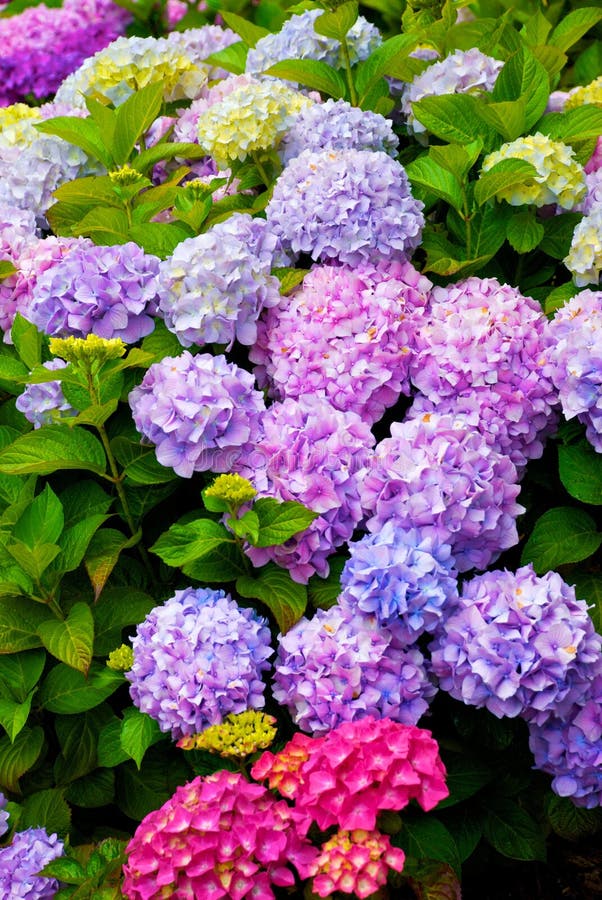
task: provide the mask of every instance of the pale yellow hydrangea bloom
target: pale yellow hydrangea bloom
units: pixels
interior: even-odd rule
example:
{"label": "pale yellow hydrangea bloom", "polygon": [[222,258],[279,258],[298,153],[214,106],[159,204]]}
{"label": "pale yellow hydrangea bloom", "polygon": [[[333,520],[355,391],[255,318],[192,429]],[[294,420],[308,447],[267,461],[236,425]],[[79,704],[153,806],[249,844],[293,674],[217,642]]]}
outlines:
{"label": "pale yellow hydrangea bloom", "polygon": [[16,145],[25,142],[29,142],[28,136],[31,132],[31,126],[33,122],[41,120],[41,114],[39,109],[30,107],[26,104],[22,103],[16,103],[8,107],[0,108],[0,131],[3,146],[12,145]]}
{"label": "pale yellow hydrangea bloom", "polygon": [[578,86],[570,91],[564,106],[564,111],[577,108],[583,105],[590,104],[602,107],[602,76],[600,76],[586,86]]}
{"label": "pale yellow hydrangea bloom", "polygon": [[572,273],[575,284],[580,287],[592,284],[596,285],[599,283],[602,270],[602,207],[595,207],[591,214],[585,217],[575,228],[569,253],[563,261],[566,266]]}

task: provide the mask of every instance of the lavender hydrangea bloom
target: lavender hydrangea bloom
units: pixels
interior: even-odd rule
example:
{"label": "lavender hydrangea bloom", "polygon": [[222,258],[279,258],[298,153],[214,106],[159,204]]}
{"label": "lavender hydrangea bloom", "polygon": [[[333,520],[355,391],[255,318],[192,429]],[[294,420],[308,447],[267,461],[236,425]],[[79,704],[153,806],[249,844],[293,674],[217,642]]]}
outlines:
{"label": "lavender hydrangea bloom", "polygon": [[261,548],[248,547],[246,552],[257,567],[271,560],[290,571],[292,579],[305,584],[314,572],[326,577],[329,570],[327,559],[334,549],[349,539],[362,518],[360,499],[360,484],[365,473],[374,439],[368,427],[355,413],[336,410],[326,399],[310,394],[296,400],[287,400],[273,405],[262,418],[264,437],[254,453],[242,457],[236,471],[252,480],[260,495],[299,501],[319,515],[309,527],[280,546]]}
{"label": "lavender hydrangea bloom", "polygon": [[230,73],[223,69],[204,62],[207,57],[224,49],[239,40],[239,36],[230,29],[217,25],[208,24],[197,28],[188,28],[183,31],[170,31],[166,38],[168,44],[177,46],[197,65],[202,62],[207,68],[207,77],[209,82],[228,77]]}
{"label": "lavender hydrangea bloom", "polygon": [[515,518],[525,510],[515,502],[520,489],[515,466],[491,448],[481,435],[453,417],[435,413],[391,426],[391,437],[380,442],[362,486],[362,504],[369,517],[367,525],[369,531],[376,534],[389,519],[401,528],[428,527],[436,529],[442,542],[450,543],[458,572],[486,568],[501,552],[518,542]]}
{"label": "lavender hydrangea bloom", "polygon": [[265,410],[263,395],[255,389],[252,375],[227,361],[224,356],[204,354],[194,356],[185,350],[179,357],[168,357],[150,366],[141,384],[130,392],[129,399],[136,428],[148,442],[155,444],[157,459],[162,465],[172,467],[179,476],[190,478],[195,471],[227,472],[233,469],[240,457],[248,454],[253,445],[260,441],[262,436],[261,415]]}
{"label": "lavender hydrangea bloom", "polygon": [[483,573],[464,584],[458,609],[446,622],[431,647],[433,670],[438,677],[441,688],[466,704],[489,709],[495,716],[520,716],[528,721],[542,724],[550,714],[561,715],[583,696],[591,679],[600,669],[602,638],[596,633],[585,602],[576,600],[575,591],[554,571],[538,577],[530,564],[519,568],[515,574],[506,570]]}
{"label": "lavender hydrangea bloom", "polygon": [[268,385],[270,395],[280,400],[309,393],[326,396],[336,409],[356,411],[368,424],[377,421],[402,393],[409,393],[409,369],[416,334],[424,318],[431,282],[417,272],[409,262],[394,262],[378,267],[363,263],[354,268],[346,266],[315,266],[306,276],[301,287],[275,307],[265,312],[259,322],[257,341],[250,354],[260,386]]}
{"label": "lavender hydrangea bloom", "polygon": [[283,139],[279,153],[285,164],[304,151],[318,152],[326,150],[360,150],[381,151],[394,157],[400,140],[393,131],[391,122],[379,114],[369,111],[361,110],[345,101],[330,99],[323,103],[317,103],[301,111]]}
{"label": "lavender hydrangea bloom", "polygon": [[10,845],[0,849],[0,896],[12,900],[48,900],[54,896],[60,886],[56,880],[38,874],[46,865],[63,854],[63,842],[59,840],[56,834],[49,835],[44,828],[31,828],[15,834]]}
{"label": "lavender hydrangea bloom", "polygon": [[325,733],[345,722],[371,716],[378,719],[386,717],[405,724],[415,724],[426,711],[436,689],[428,677],[423,656],[417,648],[407,648],[403,625],[393,619],[385,625],[378,623],[375,617],[357,614],[336,605],[327,610],[318,610],[311,620],[303,618],[279,640],[278,656],[275,665],[273,696],[278,702],[287,706],[295,722],[301,730],[315,734]]}
{"label": "lavender hydrangea bloom", "polygon": [[7,799],[4,794],[0,793],[0,837],[4,835],[8,831],[9,827],[8,823],[9,815],[8,811],[6,809]]}
{"label": "lavender hydrangea bloom", "polygon": [[235,339],[246,346],[254,343],[257,332],[257,320],[262,308],[276,305],[280,300],[279,279],[269,274],[277,239],[266,231],[265,222],[244,214],[239,214],[213,226],[207,232],[179,243],[170,258],[160,263],[158,286],[159,308],[169,330],[174,332],[183,346],[189,347],[193,344],[219,343],[231,346]]}
{"label": "lavender hydrangea bloom", "polygon": [[[318,34],[313,27],[315,20],[325,11],[316,8],[293,16],[286,21],[279,32],[266,35],[258,40],[255,47],[250,49],[246,61],[246,74],[259,75],[277,62],[288,59],[309,59],[322,61],[336,68],[342,67],[345,62],[340,41]],[[382,41],[378,29],[364,18],[360,16],[349,31],[347,40],[351,66],[368,57]]]}
{"label": "lavender hydrangea bloom", "polygon": [[[65,399],[60,381],[50,381],[43,383],[26,385],[25,389],[16,401],[16,407],[36,429],[45,424],[52,424],[58,420],[70,417],[78,413]],[[56,358],[43,364],[45,368],[52,371],[64,368],[67,364],[61,359]]]}
{"label": "lavender hydrangea bloom", "polygon": [[146,254],[136,243],[129,242],[122,245],[112,246],[81,245],[73,249],[60,261],[37,278],[27,316],[40,330],[52,336],[67,337],[82,337],[93,334],[106,339],[119,338],[126,343],[133,343],[153,331],[159,258]]}
{"label": "lavender hydrangea bloom", "polygon": [[585,290],[575,296],[556,312],[553,319],[549,324],[549,330],[552,340],[551,354],[553,383],[558,391],[563,412],[567,419],[576,418],[586,426],[586,436],[598,453],[602,451],[602,291]]}
{"label": "lavender hydrangea bloom", "polygon": [[433,633],[457,603],[458,591],[450,545],[443,542],[435,528],[399,528],[392,522],[387,522],[377,534],[364,536],[360,541],[349,544],[350,556],[341,575],[342,592],[338,601],[342,609],[375,616],[379,622],[388,624],[394,619],[400,639],[411,645],[424,633]]}
{"label": "lavender hydrangea bloom", "polygon": [[276,182],[266,213],[269,226],[282,241],[285,248],[290,248],[295,253],[309,253],[314,260],[334,260],[354,266],[364,262],[376,263],[382,259],[406,260],[420,243],[424,219],[422,214],[423,204],[412,196],[406,173],[401,164],[384,153],[364,150],[342,150],[317,152],[305,151],[290,162]]}
{"label": "lavender hydrangea bloom", "polygon": [[401,107],[408,120],[409,127],[415,133],[425,132],[427,128],[414,116],[412,104],[427,96],[485,91],[491,92],[504,63],[484,54],[475,47],[465,51],[457,50],[441,61],[435,62],[413,80],[407,87],[402,96]]}
{"label": "lavender hydrangea bloom", "polygon": [[511,453],[513,460],[522,465],[522,460],[539,456],[543,438],[555,429],[557,398],[551,379],[550,354],[551,343],[546,318],[537,302],[520,294],[517,289],[491,278],[482,279],[475,276],[458,283],[432,289],[429,318],[416,337],[416,352],[411,361],[410,376],[415,386],[434,404],[449,398],[446,410],[459,404],[466,408],[482,402],[484,421],[491,417],[487,411],[492,406],[497,409],[497,428],[500,433],[500,450]]}
{"label": "lavender hydrangea bloom", "polygon": [[170,731],[174,740],[202,731],[208,727],[222,722],[226,715],[264,707],[262,673],[271,666],[267,660],[273,652],[270,646],[271,634],[265,619],[257,615],[253,609],[239,607],[232,598],[221,590],[187,588],[178,592],[161,606],[154,608],[137,628],[136,636],[132,640],[134,663],[125,676],[131,683],[130,694],[135,705],[155,719],[163,732]]}
{"label": "lavender hydrangea bloom", "polygon": [[535,759],[535,767],[553,776],[552,788],[560,797],[569,797],[576,806],[588,808],[602,807],[602,671],[592,681],[583,698],[561,717],[553,713],[540,725],[533,723],[529,725],[529,745]]}
{"label": "lavender hydrangea bloom", "polygon": [[583,212],[587,216],[591,214],[597,208],[602,207],[602,168],[597,168],[590,172],[586,172],[585,178],[587,193],[583,200],[575,206],[575,211]]}

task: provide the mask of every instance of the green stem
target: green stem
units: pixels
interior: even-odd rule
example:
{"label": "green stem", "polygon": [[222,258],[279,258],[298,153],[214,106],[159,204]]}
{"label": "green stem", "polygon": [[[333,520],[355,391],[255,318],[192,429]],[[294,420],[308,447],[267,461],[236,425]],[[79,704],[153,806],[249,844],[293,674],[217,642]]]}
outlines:
{"label": "green stem", "polygon": [[270,188],[271,181],[262,162],[261,162],[258,154],[253,154],[253,161],[261,177],[266,188]]}
{"label": "green stem", "polygon": [[358,97],[353,80],[352,70],[348,44],[345,36],[342,40],[341,45],[344,59],[347,82],[349,91],[349,97],[351,105],[356,106],[358,105]]}

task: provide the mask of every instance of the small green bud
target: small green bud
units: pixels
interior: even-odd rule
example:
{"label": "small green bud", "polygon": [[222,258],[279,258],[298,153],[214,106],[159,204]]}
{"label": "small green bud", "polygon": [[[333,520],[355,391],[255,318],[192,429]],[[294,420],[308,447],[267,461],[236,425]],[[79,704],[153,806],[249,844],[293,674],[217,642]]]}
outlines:
{"label": "small green bud", "polygon": [[118,671],[127,671],[132,668],[134,661],[134,655],[133,650],[129,645],[122,644],[122,645],[110,653],[106,664],[108,668]]}

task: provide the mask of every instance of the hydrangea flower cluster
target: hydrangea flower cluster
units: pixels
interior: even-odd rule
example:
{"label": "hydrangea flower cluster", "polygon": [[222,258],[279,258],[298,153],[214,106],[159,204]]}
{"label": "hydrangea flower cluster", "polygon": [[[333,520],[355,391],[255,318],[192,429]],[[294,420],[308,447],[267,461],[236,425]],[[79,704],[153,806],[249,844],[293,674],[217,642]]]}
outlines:
{"label": "hydrangea flower cluster", "polygon": [[281,704],[286,705],[299,729],[314,734],[325,733],[346,721],[354,721],[368,716],[415,724],[426,711],[436,689],[428,678],[423,657],[418,649],[406,646],[406,629],[403,623],[392,618],[383,626],[376,617],[335,605],[327,610],[319,609],[311,620],[302,617],[285,635],[280,637],[274,677],[273,697]]}
{"label": "hydrangea flower cluster", "polygon": [[52,336],[65,337],[69,336],[82,337],[92,333],[106,339],[119,338],[128,343],[133,343],[153,331],[159,258],[146,254],[134,241],[115,246],[102,246],[79,244],[54,265],[39,275],[32,290],[31,302],[25,314],[41,331]]}
{"label": "hydrangea flower cluster", "polygon": [[[230,73],[224,69],[205,61],[207,57],[224,49],[239,40],[239,36],[230,29],[218,24],[206,25],[195,28],[188,28],[182,31],[173,29],[166,37],[168,43],[179,48],[197,64],[202,61],[207,73],[207,81],[210,82],[229,77]],[[200,10],[205,0],[200,0],[196,7]],[[221,18],[218,13],[216,21]]]}
{"label": "hydrangea flower cluster", "polygon": [[301,93],[278,81],[262,82],[254,80],[237,87],[220,101],[213,103],[198,119],[198,142],[213,158],[219,167],[225,168],[235,159],[242,161],[249,156],[277,145],[293,123],[300,111],[312,104],[311,100]]}
{"label": "hydrangea flower cluster", "polygon": [[[291,17],[284,24],[279,32],[266,35],[258,40],[254,48],[250,48],[246,61],[246,73],[258,76],[279,61],[290,59],[310,59],[324,62],[335,68],[341,68],[345,62],[341,42],[317,33],[313,26],[317,18],[324,13],[321,9],[312,9]],[[347,35],[348,52],[351,66],[367,58],[382,41],[378,29],[364,18],[359,16]]]}
{"label": "hydrangea flower cluster", "polygon": [[255,779],[268,781],[269,786],[295,802],[297,816],[308,828],[313,819],[321,830],[336,826],[344,830],[373,830],[380,810],[402,810],[414,798],[425,812],[432,809],[449,794],[445,783],[446,771],[440,758],[438,745],[428,730],[383,719],[367,717],[357,721],[344,723],[322,737],[310,738],[299,733],[277,755],[267,750],[254,765],[251,771]]}
{"label": "hydrangea flower cluster", "polygon": [[223,770],[203,778],[199,777],[177,789],[174,795],[159,809],[150,813],[142,820],[127,848],[128,861],[124,868],[125,876],[123,891],[128,900],[160,900],[167,895],[184,899],[214,896],[237,899],[258,897],[274,900],[273,886],[294,887],[295,876],[291,863],[304,877],[315,854],[314,848],[300,836],[289,807],[260,785],[249,783],[241,774]]}
{"label": "hydrangea flower cluster", "polygon": [[[473,422],[476,416],[480,429],[498,450],[508,453],[516,465],[524,465],[527,459],[541,455],[543,438],[555,428],[557,399],[550,376],[549,354],[551,341],[547,329],[547,321],[538,303],[509,285],[501,285],[496,279],[473,276],[459,283],[432,289],[428,320],[417,335],[415,353],[411,360],[410,376],[414,384],[434,405],[434,410],[449,412],[462,410]],[[443,409],[437,404],[448,399]]]}
{"label": "hydrangea flower cluster", "polygon": [[[26,385],[25,389],[16,401],[16,407],[25,417],[37,429],[46,424],[51,424],[66,418],[76,415],[77,411],[65,399],[60,381],[50,381],[42,383]],[[54,359],[43,364],[44,368],[53,371],[64,368],[67,364],[61,359]]]}
{"label": "hydrangea flower cluster", "polygon": [[364,536],[361,540],[349,544],[350,556],[341,575],[342,592],[337,602],[343,609],[375,617],[381,623],[392,624],[401,641],[411,645],[424,633],[434,633],[442,621],[456,605],[458,593],[451,547],[442,541],[435,529],[410,527],[403,529],[397,528],[393,522],[386,522],[378,533]]}
{"label": "hydrangea flower cluster", "polygon": [[185,750],[202,749],[228,759],[243,759],[261,749],[266,749],[272,744],[277,732],[275,718],[257,710],[251,709],[240,713],[228,714],[220,724],[212,725],[199,734],[182,737],[176,745]]}
{"label": "hydrangea flower cluster", "polygon": [[561,715],[583,696],[589,682],[602,668],[602,638],[596,633],[584,601],[576,601],[575,592],[555,571],[537,577],[530,563],[513,573],[507,570],[488,572],[477,576],[464,584],[458,608],[444,623],[441,631],[431,646],[432,670],[438,677],[441,688],[466,704],[486,708],[498,717],[519,715],[528,721],[542,724],[551,713]]}
{"label": "hydrangea flower cluster", "polygon": [[198,123],[201,116],[210,109],[213,105],[222,101],[234,91],[244,86],[255,84],[255,79],[247,75],[230,75],[221,80],[203,87],[199,93],[198,97],[186,108],[178,110],[178,116],[174,124],[174,137],[175,141],[198,143],[200,138]]}
{"label": "hydrangea flower cluster", "polygon": [[580,85],[570,90],[564,106],[565,111],[577,108],[583,105],[589,104],[602,107],[602,74],[587,85]]}
{"label": "hydrangea flower cluster", "polygon": [[413,103],[425,97],[461,93],[491,92],[504,63],[485,54],[476,48],[465,50],[457,50],[440,61],[434,62],[423,72],[415,77],[402,93],[401,110],[407,118],[408,124],[412,132],[418,134],[426,131],[425,126],[413,114]]}
{"label": "hydrangea flower cluster", "polygon": [[327,559],[329,555],[351,537],[363,514],[360,502],[360,485],[365,474],[374,440],[369,428],[355,413],[336,410],[326,399],[309,394],[297,400],[287,400],[272,405],[262,418],[263,438],[254,453],[247,454],[237,467],[238,472],[252,480],[261,496],[271,496],[281,500],[297,500],[319,515],[306,530],[276,547],[248,547],[246,552],[257,567],[271,560],[289,570],[293,580],[304,583],[315,573],[325,577],[329,570]]}
{"label": "hydrangea flower cluster", "polygon": [[517,185],[501,189],[496,196],[514,206],[518,205],[531,204],[540,207],[550,204],[555,204],[562,210],[571,210],[582,200],[586,192],[585,176],[582,166],[577,162],[573,149],[562,142],[554,141],[547,136],[538,132],[503,144],[500,149],[487,155],[483,161],[482,171],[487,172],[495,165],[504,159],[521,159],[533,164],[537,174],[527,181]]}
{"label": "hydrangea flower cluster", "polygon": [[338,831],[322,845],[320,854],[311,866],[311,875],[315,876],[312,885],[312,890],[320,897],[331,897],[336,890],[362,898],[371,896],[386,883],[389,870],[402,871],[405,861],[405,855],[402,850],[392,847],[389,837],[378,832],[356,829],[352,831]]}
{"label": "hydrangea flower cluster", "polygon": [[9,830],[8,819],[9,821],[9,812],[6,810],[7,800],[3,793],[0,792],[0,838]]}
{"label": "hydrangea flower cluster", "polygon": [[407,176],[401,164],[384,153],[365,150],[305,151],[291,161],[276,182],[266,213],[269,226],[282,241],[285,248],[290,248],[295,254],[307,253],[315,260],[327,261],[334,260],[354,266],[364,262],[376,263],[382,259],[406,260],[420,243],[424,221],[423,204],[412,196]]}
{"label": "hydrangea flower cluster", "polygon": [[43,4],[24,9],[20,14],[0,19],[0,42],[2,49],[0,60],[0,104],[8,105],[31,95],[37,98],[44,98],[54,93],[65,78],[82,64],[85,59],[103,48],[123,33],[131,17],[126,11],[110,0],[65,0],[60,7],[50,8]]}
{"label": "hydrangea flower cluster", "polygon": [[586,427],[587,438],[598,452],[602,451],[602,291],[584,290],[558,309],[549,325],[549,329],[553,342],[551,353],[553,382],[558,392],[565,417],[570,420],[576,416]]}
{"label": "hydrangea flower cluster", "polygon": [[170,731],[174,740],[197,733],[208,727],[219,723],[229,714],[264,707],[264,686],[261,675],[270,665],[267,661],[273,652],[270,646],[271,635],[265,619],[257,615],[252,609],[239,607],[231,597],[220,590],[189,588],[178,592],[161,606],[155,607],[138,627],[132,642],[135,662],[125,675],[130,683],[130,694],[135,705],[155,719],[163,732]]}
{"label": "hydrangea flower cluster", "polygon": [[370,424],[380,419],[387,407],[394,405],[401,393],[409,393],[409,369],[417,333],[425,318],[425,310],[431,282],[416,271],[410,263],[397,261],[378,267],[365,262],[356,267],[327,265],[314,266],[306,276],[301,287],[263,315],[260,321],[256,343],[250,353],[259,385],[268,387],[271,396],[281,400],[310,393],[327,397],[336,409],[354,411]]}
{"label": "hydrangea flower cluster", "polygon": [[28,829],[14,834],[10,845],[0,848],[0,896],[14,900],[50,900],[56,893],[59,887],[58,880],[37,874],[48,864],[63,854],[63,842],[59,840],[56,834],[49,835],[43,827]]}
{"label": "hydrangea flower cluster", "polygon": [[169,330],[174,332],[183,346],[217,343],[231,346],[235,339],[246,345],[252,345],[257,336],[257,320],[262,309],[276,305],[280,301],[279,280],[270,274],[277,239],[266,232],[265,222],[245,214],[237,214],[197,236],[181,241],[170,257],[159,265],[158,291],[159,309]]}
{"label": "hydrangea flower cluster", "polygon": [[589,213],[575,227],[568,255],[563,262],[572,274],[575,283],[579,288],[590,284],[599,285],[602,268],[602,205],[595,204]]}
{"label": "hydrangea flower cluster", "polygon": [[282,140],[279,152],[282,159],[285,164],[306,150],[313,152],[320,152],[326,150],[355,150],[382,151],[394,157],[400,140],[393,131],[391,122],[378,113],[362,110],[353,106],[344,100],[335,100],[331,98],[325,102],[309,105],[301,110]]}
{"label": "hydrangea flower cluster", "polygon": [[518,542],[515,517],[525,510],[515,501],[520,490],[515,465],[489,446],[483,436],[452,416],[435,413],[391,425],[391,437],[380,442],[362,486],[362,504],[369,516],[367,527],[370,532],[378,533],[389,519],[399,528],[426,527],[434,529],[442,542],[450,544],[457,570],[462,573],[472,568],[485,569],[502,552]]}
{"label": "hydrangea flower cluster", "polygon": [[599,168],[589,172],[584,168],[587,192],[582,202],[575,207],[575,211],[583,212],[586,215],[590,215],[597,207],[602,206],[602,169]]}
{"label": "hydrangea flower cluster", "polygon": [[155,445],[157,458],[162,465],[172,467],[179,476],[189,478],[196,471],[226,472],[233,469],[241,456],[259,441],[262,433],[261,418],[265,406],[262,394],[254,388],[254,381],[251,375],[225,359],[223,355],[202,354],[194,356],[185,350],[179,357],[168,357],[150,366],[141,384],[130,392],[129,401],[136,427],[146,440]]}
{"label": "hydrangea flower cluster", "polygon": [[575,805],[592,809],[602,805],[602,672],[593,679],[584,696],[567,712],[560,716],[552,714],[541,724],[531,723],[529,727],[529,745],[535,759],[535,767],[553,775],[552,788],[560,797],[569,797]]}

